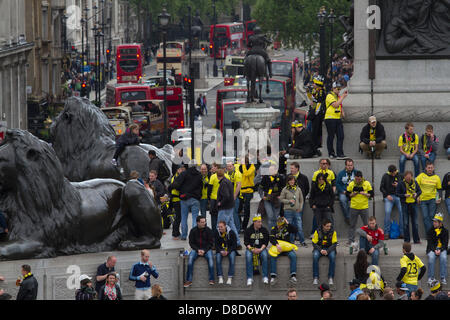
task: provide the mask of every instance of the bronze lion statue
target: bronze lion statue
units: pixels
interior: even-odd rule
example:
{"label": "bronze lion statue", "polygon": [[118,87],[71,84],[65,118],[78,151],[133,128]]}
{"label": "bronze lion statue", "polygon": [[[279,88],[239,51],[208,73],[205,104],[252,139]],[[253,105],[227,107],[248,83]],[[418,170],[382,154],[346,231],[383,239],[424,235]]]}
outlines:
{"label": "bronze lion statue", "polygon": [[115,133],[106,116],[103,112],[86,98],[71,97],[66,100],[64,109],[56,118],[50,129],[52,146],[61,162],[65,176],[71,181],[83,181],[96,178],[110,178],[125,181],[133,170],[139,172],[141,178],[147,179],[149,174],[149,160],[148,153],[150,149],[154,150],[159,158],[165,161],[168,168],[172,168],[173,146],[167,145],[160,149],[148,144],[142,144],[135,146],[127,146],[119,158],[119,163],[124,172],[120,173],[120,168],[111,163],[115,150]]}
{"label": "bronze lion statue", "polygon": [[0,260],[39,258],[82,253],[115,250],[138,250],[144,248],[159,248],[162,235],[161,216],[152,194],[137,180],[131,180],[126,183],[111,179],[95,179],[77,183],[68,181],[64,175],[63,168],[53,148],[47,143],[37,138],[27,131],[14,129],[7,131],[5,138],[0,146],[0,207],[5,212],[10,232],[5,242],[0,243]]}

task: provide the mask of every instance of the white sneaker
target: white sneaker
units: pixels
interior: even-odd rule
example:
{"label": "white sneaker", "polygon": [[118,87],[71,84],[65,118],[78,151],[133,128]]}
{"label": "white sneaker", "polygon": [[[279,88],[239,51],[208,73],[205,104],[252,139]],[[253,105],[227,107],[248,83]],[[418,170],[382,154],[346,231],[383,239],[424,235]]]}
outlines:
{"label": "white sneaker", "polygon": [[232,277],[228,277],[226,284],[229,285],[233,284],[232,283]]}
{"label": "white sneaker", "polygon": [[249,278],[248,280],[247,278],[247,286],[251,286],[253,283],[253,279]]}
{"label": "white sneaker", "polygon": [[276,284],[277,280],[277,278],[275,277],[271,277],[270,284],[271,285],[272,285]]}
{"label": "white sneaker", "polygon": [[117,166],[117,162],[116,159],[112,159],[111,162],[112,165]]}
{"label": "white sneaker", "polygon": [[432,285],[433,279],[432,278],[428,278],[427,284],[430,286]]}
{"label": "white sneaker", "polygon": [[334,278],[329,278],[329,282],[328,280],[329,285],[333,285],[334,284],[333,279]]}
{"label": "white sneaker", "polygon": [[318,278],[314,278],[313,283],[313,285],[318,285]]}
{"label": "white sneaker", "polygon": [[223,276],[219,276],[218,278],[218,282],[219,284],[223,284],[224,283],[223,278]]}
{"label": "white sneaker", "polygon": [[447,285],[447,282],[445,278],[442,278],[440,282],[441,282],[441,285]]}
{"label": "white sneaker", "polygon": [[265,284],[269,284],[269,281],[268,277],[264,277],[263,279],[263,283]]}
{"label": "white sneaker", "polygon": [[289,281],[293,283],[297,283],[297,279],[296,276],[291,276]]}

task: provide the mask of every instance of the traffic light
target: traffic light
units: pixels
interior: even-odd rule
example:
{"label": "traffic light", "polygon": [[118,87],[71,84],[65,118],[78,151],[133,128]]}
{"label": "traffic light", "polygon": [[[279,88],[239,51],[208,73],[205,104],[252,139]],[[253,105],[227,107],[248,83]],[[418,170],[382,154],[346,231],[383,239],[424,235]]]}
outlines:
{"label": "traffic light", "polygon": [[85,97],[86,96],[87,98],[87,86],[86,82],[82,82],[81,86],[81,90],[80,95],[81,97]]}
{"label": "traffic light", "polygon": [[206,53],[206,50],[205,45],[202,45],[201,48],[202,52]]}
{"label": "traffic light", "polygon": [[184,74],[183,81],[183,87],[186,91],[188,88],[188,77],[185,75]]}
{"label": "traffic light", "polygon": [[109,60],[110,57],[110,53],[111,53],[110,49],[106,49],[106,55]]}

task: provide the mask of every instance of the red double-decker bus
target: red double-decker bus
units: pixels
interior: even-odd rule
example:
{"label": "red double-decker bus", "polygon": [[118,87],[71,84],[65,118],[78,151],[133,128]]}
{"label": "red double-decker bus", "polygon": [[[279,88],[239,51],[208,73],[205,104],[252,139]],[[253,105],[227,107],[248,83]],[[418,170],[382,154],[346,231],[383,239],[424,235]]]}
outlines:
{"label": "red double-decker bus", "polygon": [[117,79],[117,83],[138,83],[142,82],[144,63],[144,57],[142,48],[142,44],[126,44],[122,45],[118,45],[116,51],[116,61]]}
{"label": "red double-decker bus", "polygon": [[221,89],[217,90],[216,97],[216,129],[220,129],[221,125],[221,121],[219,116],[221,113],[220,109],[223,100],[232,99],[241,100],[245,100],[247,97],[247,89],[243,87],[229,87],[225,89]]}
{"label": "red double-decker bus", "polygon": [[[241,23],[223,23],[223,24],[210,25],[210,56],[214,58],[214,52],[217,59],[218,58],[226,58],[227,55],[235,54],[239,54],[245,49],[244,40],[245,42],[244,25]],[[214,42],[216,43],[216,48],[214,43]]]}
{"label": "red double-decker bus", "polygon": [[[182,88],[177,86],[168,86],[166,89],[167,107],[169,126],[171,129],[175,129],[184,128],[184,114],[183,101]],[[150,88],[150,95],[151,99],[155,99],[164,100],[164,89],[160,87],[158,88]]]}
{"label": "red double-decker bus", "polygon": [[296,99],[296,82],[297,66],[294,60],[272,60],[272,72],[274,76],[287,77],[291,79],[291,85],[292,89],[291,94],[293,104],[295,107]]}
{"label": "red double-decker bus", "polygon": [[248,42],[248,40],[250,36],[254,34],[254,30],[256,26],[256,20],[250,20],[245,22],[245,40],[247,44]]}
{"label": "red double-decker bus", "polygon": [[147,85],[131,84],[127,84],[123,83],[121,84],[108,84],[106,88],[106,96],[105,107],[111,107],[122,106],[126,104],[127,102],[132,101],[148,100],[152,99],[150,95],[150,87]]}

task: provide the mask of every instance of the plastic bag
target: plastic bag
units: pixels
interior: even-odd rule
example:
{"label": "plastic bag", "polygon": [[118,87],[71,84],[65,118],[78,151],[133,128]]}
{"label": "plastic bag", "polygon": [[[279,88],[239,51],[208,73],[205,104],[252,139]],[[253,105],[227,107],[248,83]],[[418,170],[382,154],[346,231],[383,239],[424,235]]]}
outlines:
{"label": "plastic bag", "polygon": [[395,221],[392,221],[390,231],[390,236],[389,234],[390,239],[398,239],[400,235],[400,228],[399,224]]}

